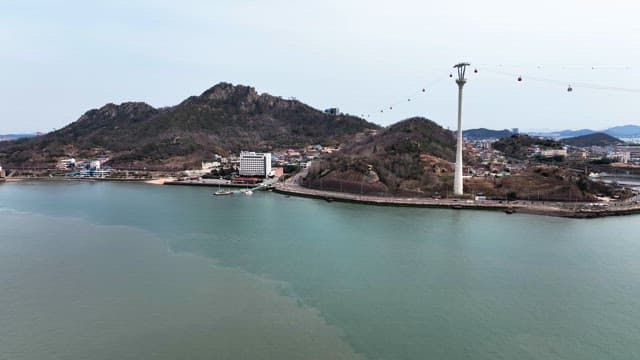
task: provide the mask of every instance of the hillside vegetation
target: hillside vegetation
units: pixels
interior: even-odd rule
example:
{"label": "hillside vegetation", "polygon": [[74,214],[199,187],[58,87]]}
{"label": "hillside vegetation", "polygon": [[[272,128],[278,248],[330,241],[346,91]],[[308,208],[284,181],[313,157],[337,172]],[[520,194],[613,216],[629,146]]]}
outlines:
{"label": "hillside vegetation", "polygon": [[590,180],[585,174],[578,174],[558,166],[540,165],[523,170],[510,176],[492,179],[482,178],[473,178],[465,182],[466,191],[477,194],[482,193],[491,198],[514,200],[568,201],[596,201],[595,194],[603,194],[609,196],[619,195],[625,197],[631,196],[624,191],[603,183]]}
{"label": "hillside vegetation", "polygon": [[544,149],[559,149],[563,147],[562,144],[555,140],[538,138],[523,134],[517,134],[500,140],[493,143],[493,148],[503,153],[508,157],[522,160],[527,158],[528,152],[528,148],[532,146],[538,146]]}
{"label": "hillside vegetation", "polygon": [[501,130],[494,130],[483,128],[476,129],[463,130],[463,138],[470,140],[479,140],[496,139],[500,139],[514,135],[511,131],[507,129]]}
{"label": "hillside vegetation", "polygon": [[455,139],[452,132],[425,118],[411,118],[395,124],[370,137],[347,146],[341,151],[314,163],[305,181],[306,186],[313,188],[371,194],[388,193],[396,194],[417,192],[431,194],[445,189],[451,179],[452,169],[450,163],[455,157]]}
{"label": "hillside vegetation", "polygon": [[[400,122],[358,142],[345,146],[343,150],[314,162],[304,181],[305,186],[315,189],[370,195],[386,195],[419,197],[451,194],[453,181],[453,165],[456,144],[454,134],[431,121],[423,118],[412,118]],[[539,165],[505,176],[479,176],[465,180],[466,194],[481,193],[491,198],[510,200],[594,201],[596,192],[613,196],[614,187],[592,181],[583,174],[577,174],[558,166]],[[563,146],[558,142],[521,135],[515,135],[497,142],[512,156],[526,157],[526,148],[535,145],[545,148],[555,148]],[[465,164],[473,164],[471,154],[465,154]]]}

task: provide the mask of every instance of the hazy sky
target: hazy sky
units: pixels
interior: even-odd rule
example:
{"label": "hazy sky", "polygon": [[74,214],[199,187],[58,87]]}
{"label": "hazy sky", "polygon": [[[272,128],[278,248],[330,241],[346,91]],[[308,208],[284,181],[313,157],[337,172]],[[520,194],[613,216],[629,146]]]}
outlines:
{"label": "hazy sky", "polygon": [[[197,0],[57,1],[0,0],[0,133],[28,131],[49,131],[75,121],[83,112],[109,102],[144,101],[154,106],[174,105],[190,95],[199,94],[220,81],[255,86],[258,91],[286,97],[293,96],[317,108],[338,107],[346,113],[370,115],[369,120],[384,125],[415,115],[427,117],[447,127],[455,128],[457,86],[448,76],[454,63],[467,60],[479,68],[479,74],[470,74],[465,90],[464,127],[519,128],[523,129],[600,128],[629,123],[640,124],[640,91],[598,90],[581,87],[577,83],[590,83],[612,87],[640,90],[640,0],[558,0],[514,1],[491,0],[429,1],[326,0],[313,2],[268,0]],[[526,76],[550,77],[559,83],[535,82]],[[493,71],[522,74],[523,82]],[[429,90],[407,102],[407,96],[425,87]],[[576,84],[572,93],[565,91],[569,83]]]}

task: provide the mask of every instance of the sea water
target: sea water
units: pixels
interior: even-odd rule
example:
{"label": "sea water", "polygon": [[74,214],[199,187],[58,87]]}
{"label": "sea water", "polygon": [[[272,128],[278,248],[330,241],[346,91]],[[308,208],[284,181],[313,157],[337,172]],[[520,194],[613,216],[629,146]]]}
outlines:
{"label": "sea water", "polygon": [[94,182],[22,182],[0,184],[0,359],[385,359],[640,359],[640,216],[579,220],[495,212],[365,206],[291,197],[261,191],[251,196],[211,196],[215,189]]}

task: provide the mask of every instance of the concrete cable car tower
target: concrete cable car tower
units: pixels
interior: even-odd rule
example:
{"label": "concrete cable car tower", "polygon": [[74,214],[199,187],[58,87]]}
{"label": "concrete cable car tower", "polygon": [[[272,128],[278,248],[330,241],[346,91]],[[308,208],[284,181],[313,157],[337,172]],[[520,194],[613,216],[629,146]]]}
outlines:
{"label": "concrete cable car tower", "polygon": [[458,77],[456,80],[458,87],[458,121],[457,140],[456,157],[454,179],[454,195],[463,195],[463,161],[462,150],[463,146],[462,125],[462,103],[463,87],[466,82],[465,75],[466,67],[470,65],[469,63],[459,63],[453,67],[457,69]]}

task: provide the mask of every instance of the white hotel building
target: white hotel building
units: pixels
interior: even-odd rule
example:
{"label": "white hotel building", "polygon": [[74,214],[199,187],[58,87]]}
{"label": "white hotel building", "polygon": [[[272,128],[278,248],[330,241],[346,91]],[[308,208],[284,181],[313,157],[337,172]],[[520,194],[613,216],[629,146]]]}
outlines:
{"label": "white hotel building", "polygon": [[266,177],[271,175],[271,153],[266,153],[246,152],[242,151],[240,155],[240,163],[239,176],[255,176]]}

